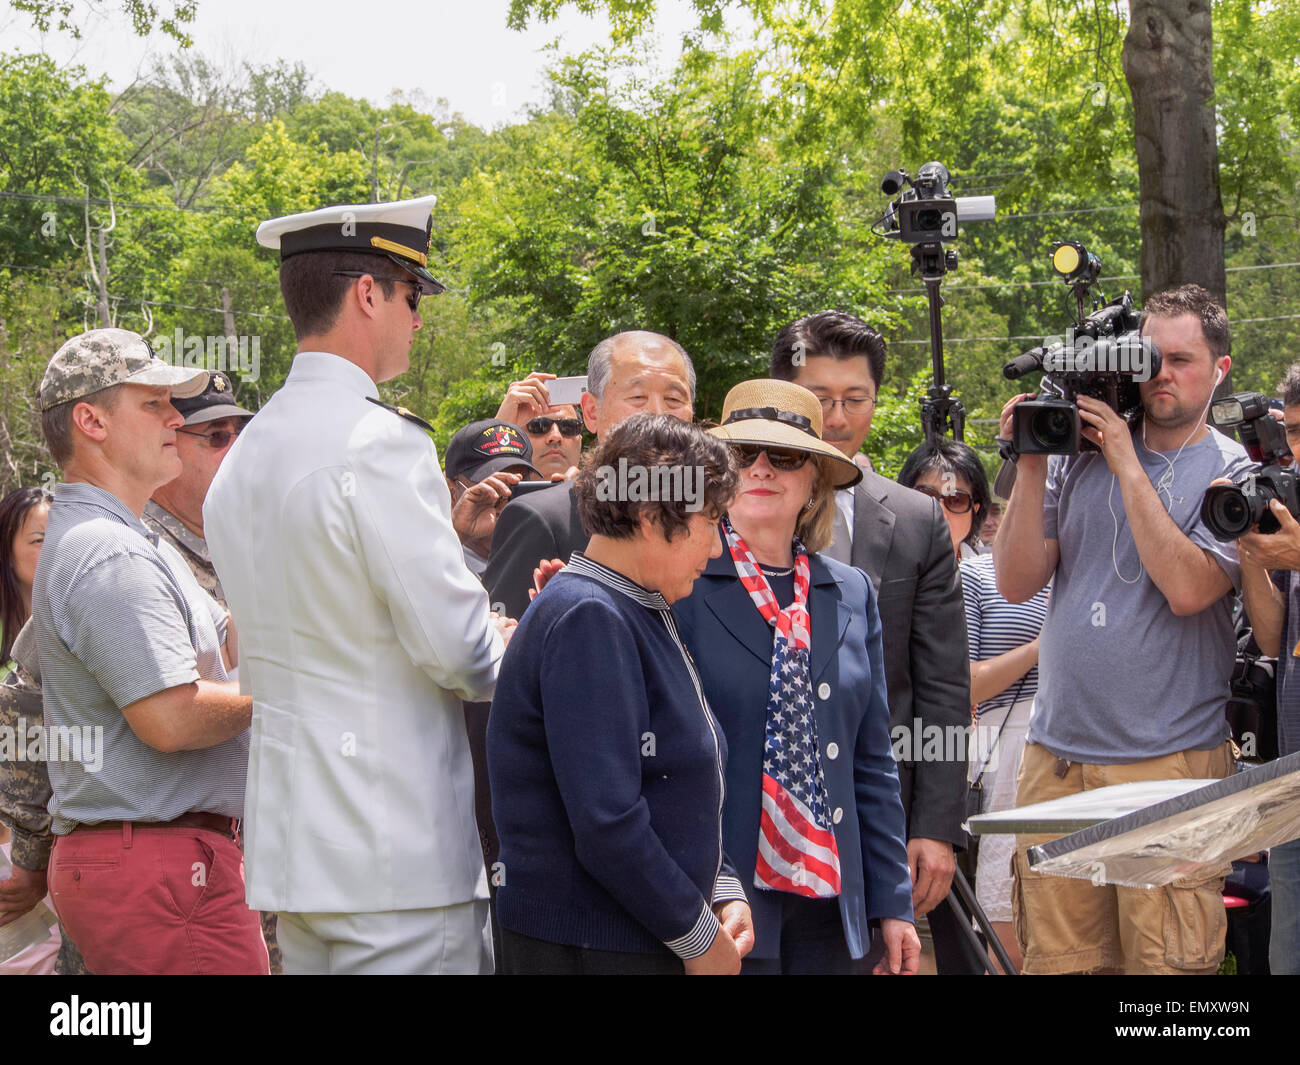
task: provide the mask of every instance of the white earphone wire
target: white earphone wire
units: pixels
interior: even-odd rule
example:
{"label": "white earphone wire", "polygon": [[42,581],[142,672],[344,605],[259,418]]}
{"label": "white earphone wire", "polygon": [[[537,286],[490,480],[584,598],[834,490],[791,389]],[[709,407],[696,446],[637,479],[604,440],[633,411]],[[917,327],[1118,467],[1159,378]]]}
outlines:
{"label": "white earphone wire", "polygon": [[[1153,485],[1165,506],[1166,512],[1171,514],[1173,503],[1172,489],[1175,475],[1174,466],[1187,445],[1205,423],[1205,418],[1213,401],[1213,388],[1203,410],[1201,417],[1180,446],[1172,461],[1167,459],[1162,452],[1150,450],[1146,440],[1146,418],[1143,414],[1141,441],[1144,450],[1163,459],[1169,465]],[[1112,565],[1117,578],[1129,585],[1138,584],[1146,571],[1140,561],[1138,575],[1130,580],[1120,573],[1117,560],[1118,518],[1113,509],[1113,490],[1117,481],[1116,475],[1112,472],[1112,482],[1108,490],[1108,509],[1113,519]],[[1223,374],[1220,369],[1216,374],[1215,387],[1222,380]]]}

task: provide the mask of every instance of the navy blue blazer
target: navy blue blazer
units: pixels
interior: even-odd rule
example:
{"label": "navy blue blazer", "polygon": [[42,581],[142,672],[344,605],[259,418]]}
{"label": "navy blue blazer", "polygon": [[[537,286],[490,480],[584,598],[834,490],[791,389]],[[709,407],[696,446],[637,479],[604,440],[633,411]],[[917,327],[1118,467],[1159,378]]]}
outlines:
{"label": "navy blue blazer", "polygon": [[[904,817],[896,765],[891,749],[881,630],[874,587],[858,569],[813,553],[810,559],[811,671],[821,757],[841,867],[840,909],[847,946],[852,957],[862,958],[870,944],[868,921],[886,917],[913,920]],[[691,595],[672,606],[697,667],[709,704],[724,731],[728,748],[723,829],[724,846],[749,897],[756,931],[755,958],[780,957],[780,893],[753,887],[760,820],[762,767],[773,633],[737,576],[730,555],[724,551],[696,582]]]}

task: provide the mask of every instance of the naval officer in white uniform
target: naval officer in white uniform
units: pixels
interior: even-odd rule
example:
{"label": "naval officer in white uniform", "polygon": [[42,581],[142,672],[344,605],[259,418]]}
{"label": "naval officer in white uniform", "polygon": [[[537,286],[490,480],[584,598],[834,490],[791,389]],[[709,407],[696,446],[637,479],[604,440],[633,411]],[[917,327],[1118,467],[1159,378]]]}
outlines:
{"label": "naval officer in white uniform", "polygon": [[412,414],[380,403],[376,385],[407,371],[420,296],[444,290],[427,269],[433,196],[397,203],[326,208],[262,223],[257,240],[281,253],[281,288],[299,345],[288,379],[241,434],[213,482],[203,511],[208,544],[240,633],[242,686],[254,699],[246,810],[247,899],[254,909],[279,912],[285,973],[471,973],[492,971],[486,880],[475,820],[473,774],[460,700],[489,700],[512,623],[490,614],[486,592],[466,567],[450,518],[450,497],[427,426]]}

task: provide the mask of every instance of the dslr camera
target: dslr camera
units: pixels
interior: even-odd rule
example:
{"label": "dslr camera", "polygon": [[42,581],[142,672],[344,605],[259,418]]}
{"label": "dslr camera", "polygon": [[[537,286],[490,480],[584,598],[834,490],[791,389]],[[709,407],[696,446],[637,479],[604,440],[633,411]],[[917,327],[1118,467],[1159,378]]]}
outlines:
{"label": "dslr camera", "polygon": [[1103,401],[1131,424],[1143,409],[1138,384],[1160,373],[1160,353],[1150,341],[1139,337],[1140,316],[1129,292],[1083,317],[1084,302],[1101,269],[1100,261],[1077,242],[1060,242],[1053,247],[1053,267],[1074,290],[1080,319],[1066,331],[1064,338],[1056,337],[1008,362],[1002,370],[1006,379],[1015,380],[1029,372],[1044,371],[1039,397],[1014,407],[1011,444],[1017,454],[1073,454],[1098,448],[1082,435],[1077,399],[1084,394]]}
{"label": "dslr camera", "polygon": [[1295,518],[1300,516],[1300,480],[1295,472],[1282,466],[1280,458],[1289,453],[1284,426],[1269,414],[1269,397],[1259,393],[1236,393],[1213,404],[1212,415],[1214,422],[1225,428],[1234,428],[1257,468],[1232,485],[1212,485],[1204,495],[1200,518],[1220,542],[1234,541],[1257,525],[1260,533],[1276,533],[1281,527],[1269,508],[1270,501],[1277,498]]}

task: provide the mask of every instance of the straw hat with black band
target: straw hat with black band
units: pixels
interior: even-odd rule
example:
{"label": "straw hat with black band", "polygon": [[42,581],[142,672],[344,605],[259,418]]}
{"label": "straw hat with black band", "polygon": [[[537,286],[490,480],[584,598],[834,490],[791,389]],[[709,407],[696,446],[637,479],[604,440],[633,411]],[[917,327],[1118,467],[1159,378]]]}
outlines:
{"label": "straw hat with black band", "polygon": [[711,434],[734,444],[745,444],[808,452],[825,460],[819,465],[832,478],[832,487],[838,489],[855,485],[862,479],[863,471],[839,450],[821,439],[823,417],[820,401],[814,393],[792,382],[773,379],[757,379],[739,383],[729,391],[724,402],[721,424],[709,430]]}

